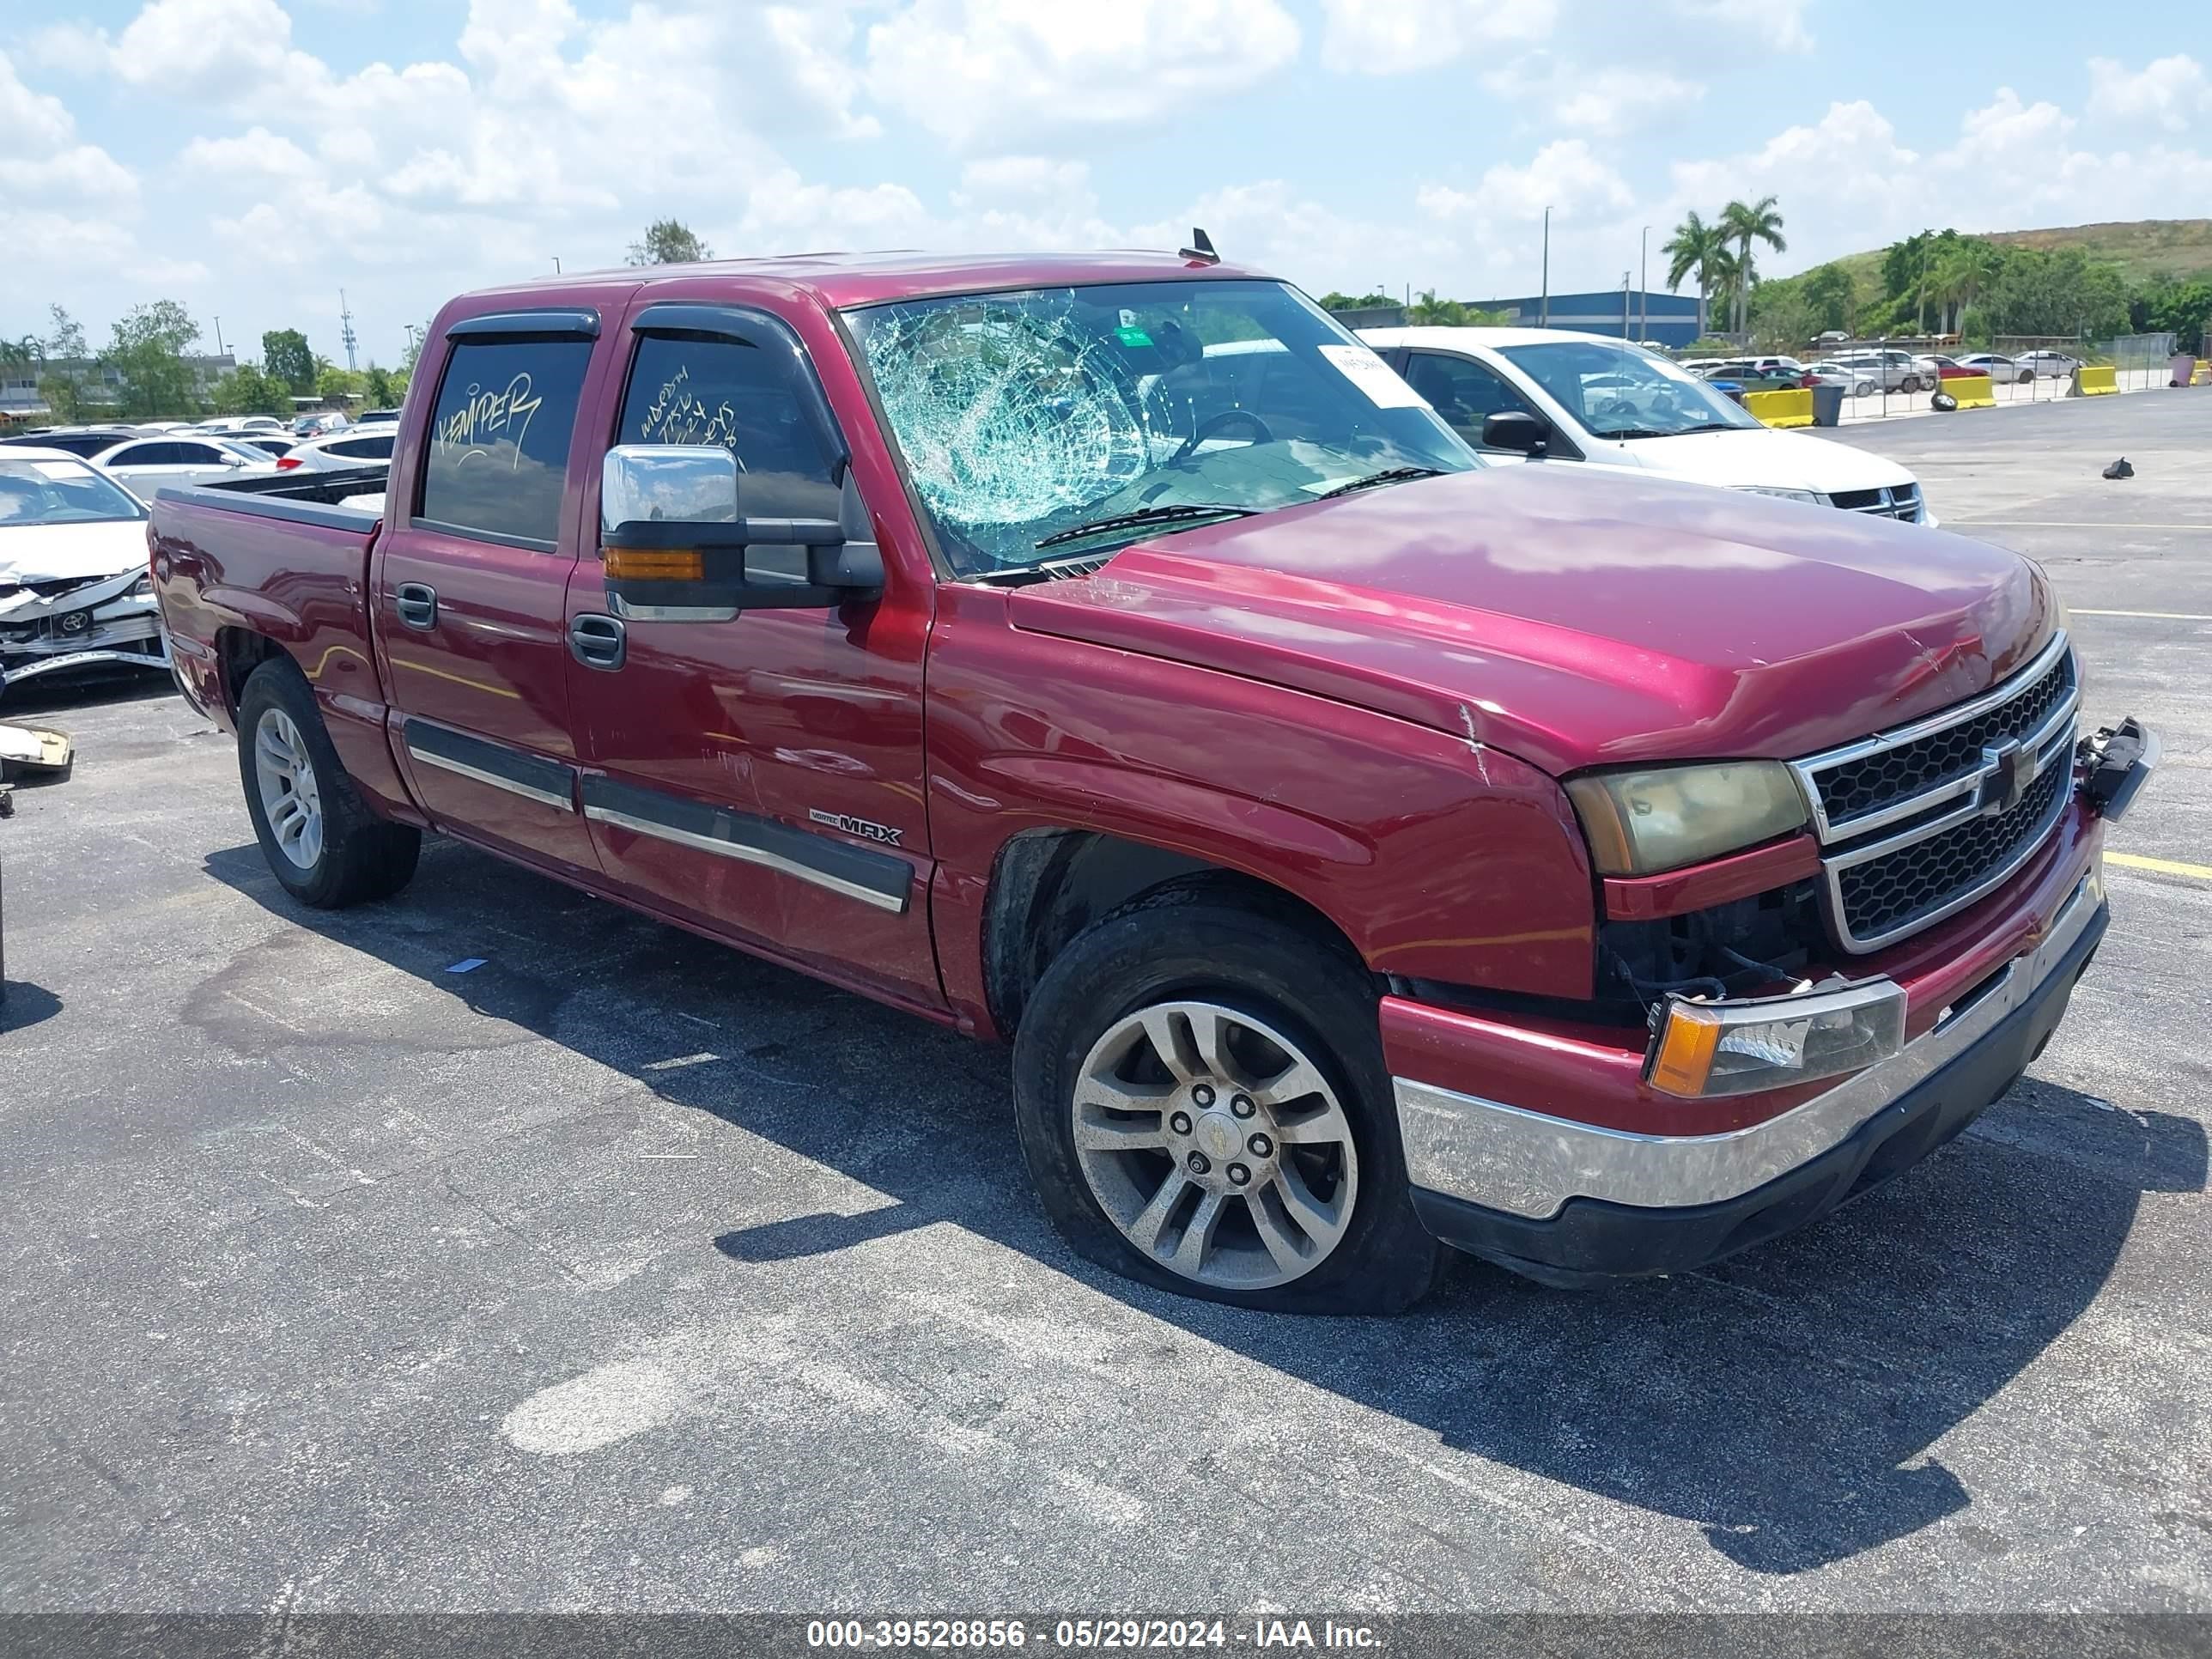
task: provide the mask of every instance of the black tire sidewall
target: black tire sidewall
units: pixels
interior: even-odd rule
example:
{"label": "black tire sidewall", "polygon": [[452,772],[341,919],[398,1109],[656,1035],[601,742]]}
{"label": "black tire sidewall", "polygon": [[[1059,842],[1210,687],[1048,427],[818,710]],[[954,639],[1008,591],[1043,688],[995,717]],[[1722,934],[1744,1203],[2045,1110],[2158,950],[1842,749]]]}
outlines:
{"label": "black tire sidewall", "polygon": [[[250,819],[271,873],[292,896],[313,906],[327,907],[344,902],[349,884],[343,839],[354,828],[343,809],[347,799],[345,775],[315,707],[312,690],[290,659],[274,659],[251,674],[239,701],[238,728],[240,774]],[[324,837],[321,853],[312,868],[302,869],[280,848],[264,807],[254,756],[256,735],[263,714],[272,707],[289,715],[307,748],[322,811]]]}
{"label": "black tire sidewall", "polygon": [[[1395,1314],[1416,1302],[1431,1283],[1440,1249],[1413,1214],[1373,993],[1360,966],[1305,931],[1227,903],[1201,900],[1139,908],[1099,923],[1068,946],[1047,971],[1024,1011],[1015,1043],[1016,1117],[1025,1159],[1048,1216],[1081,1255],[1130,1278],[1200,1298],[1277,1311]],[[1072,1132],[1074,1081],[1093,1044],[1112,1024],[1137,1008],[1186,996],[1212,1000],[1283,1032],[1328,1075],[1352,1128],[1359,1177],[1352,1225],[1328,1261],[1291,1284],[1252,1292],[1219,1289],[1186,1279],[1150,1259],[1128,1242],[1101,1208],[1078,1161]]]}

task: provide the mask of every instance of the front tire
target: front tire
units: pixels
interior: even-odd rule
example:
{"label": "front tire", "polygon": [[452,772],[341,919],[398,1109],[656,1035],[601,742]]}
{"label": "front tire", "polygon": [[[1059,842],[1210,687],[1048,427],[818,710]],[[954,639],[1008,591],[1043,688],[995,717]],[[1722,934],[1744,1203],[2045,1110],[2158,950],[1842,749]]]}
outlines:
{"label": "front tire", "polygon": [[1413,1215],[1370,979],[1341,945],[1310,928],[1265,914],[1234,889],[1201,879],[1159,890],[1088,929],[1053,961],[1024,1011],[1014,1048],[1018,1127],[1029,1169],[1052,1221],[1079,1254],[1123,1275],[1184,1294],[1256,1309],[1334,1315],[1399,1313],[1420,1298],[1433,1279],[1441,1249]]}
{"label": "front tire", "polygon": [[362,803],[339,762],[305,678],[289,658],[276,658],[254,669],[240,696],[237,724],[241,779],[254,831],[273,875],[293,896],[313,908],[335,908],[389,896],[404,886],[415,871],[422,840],[419,830],[379,819]]}

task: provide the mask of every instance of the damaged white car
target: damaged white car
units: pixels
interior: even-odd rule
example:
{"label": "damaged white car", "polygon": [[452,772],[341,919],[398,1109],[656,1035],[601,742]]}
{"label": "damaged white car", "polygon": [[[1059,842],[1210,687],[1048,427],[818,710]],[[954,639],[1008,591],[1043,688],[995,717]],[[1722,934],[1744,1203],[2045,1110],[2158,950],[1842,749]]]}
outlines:
{"label": "damaged white car", "polygon": [[149,580],[145,506],[89,463],[64,451],[13,447],[0,450],[0,692],[20,681],[100,664],[125,663],[167,672],[170,660]]}

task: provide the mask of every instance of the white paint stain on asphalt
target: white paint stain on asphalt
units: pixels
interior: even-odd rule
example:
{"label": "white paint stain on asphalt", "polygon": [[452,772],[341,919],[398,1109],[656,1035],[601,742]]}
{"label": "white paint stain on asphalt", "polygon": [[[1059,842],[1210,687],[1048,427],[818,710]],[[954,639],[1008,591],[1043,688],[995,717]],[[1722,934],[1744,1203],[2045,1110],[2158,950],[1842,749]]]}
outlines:
{"label": "white paint stain on asphalt", "polygon": [[501,1434],[519,1449],[546,1456],[572,1455],[594,1450],[674,1420],[691,1409],[691,1396],[678,1373],[650,1361],[623,1360],[602,1365],[533,1395],[510,1411],[501,1425]]}

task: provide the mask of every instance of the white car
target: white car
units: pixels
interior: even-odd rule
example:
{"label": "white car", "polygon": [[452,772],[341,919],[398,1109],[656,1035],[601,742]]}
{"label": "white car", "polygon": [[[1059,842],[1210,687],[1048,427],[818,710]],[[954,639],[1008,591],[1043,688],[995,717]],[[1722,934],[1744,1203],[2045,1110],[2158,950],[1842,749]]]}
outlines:
{"label": "white car", "polygon": [[380,424],[365,429],[362,422],[339,431],[297,441],[277,463],[282,470],[332,470],[389,463],[398,433],[397,424]]}
{"label": "white car", "polygon": [[169,661],[148,569],[147,510],[134,496],[81,458],[62,450],[15,447],[0,450],[0,691],[20,680],[114,661],[166,671]]}
{"label": "white car", "polygon": [[270,416],[257,415],[242,416],[218,417],[201,422],[191,430],[214,435],[242,437],[264,434],[283,434],[288,429],[283,422]]}
{"label": "white car", "polygon": [[278,471],[277,459],[220,438],[180,432],[137,439],[116,446],[93,458],[95,464],[145,500],[164,485],[196,486],[225,478]]}
{"label": "white car", "polygon": [[2081,361],[2059,351],[2050,349],[2038,349],[2019,354],[2014,360],[2023,372],[2021,378],[2024,380],[2037,378],[2068,378],[2082,365]]}
{"label": "white car", "polygon": [[[1602,337],[1549,329],[1409,327],[1360,331],[1361,334],[1463,438],[1496,459],[1525,449],[1531,437],[1544,440],[1546,461],[1614,467],[1933,525],[1917,479],[1905,467],[1855,447],[1799,431],[1768,428],[1737,404],[1666,358]],[[1492,425],[1500,415],[1522,417]]]}
{"label": "white car", "polygon": [[1932,382],[1918,365],[1913,354],[1897,349],[1870,349],[1835,354],[1829,359],[1850,373],[1865,376],[1885,392],[1912,394],[1927,388]]}
{"label": "white car", "polygon": [[1993,353],[1970,354],[1958,361],[1962,366],[1988,375],[1994,384],[2016,384],[2033,380],[2035,371],[2008,356]]}
{"label": "white car", "polygon": [[1816,375],[1823,385],[1844,386],[1849,396],[1856,398],[1871,395],[1875,389],[1875,382],[1869,371],[1853,370],[1837,362],[1824,361],[1809,365],[1809,371]]}

